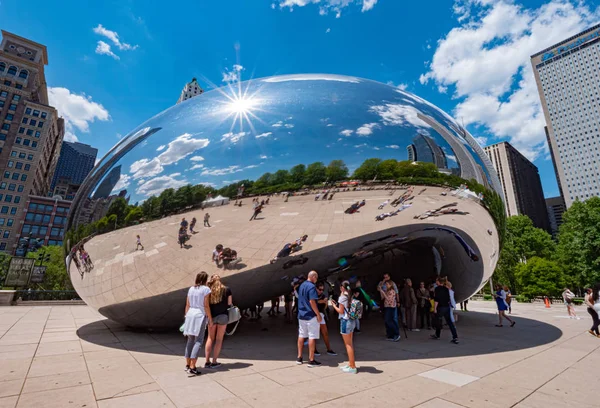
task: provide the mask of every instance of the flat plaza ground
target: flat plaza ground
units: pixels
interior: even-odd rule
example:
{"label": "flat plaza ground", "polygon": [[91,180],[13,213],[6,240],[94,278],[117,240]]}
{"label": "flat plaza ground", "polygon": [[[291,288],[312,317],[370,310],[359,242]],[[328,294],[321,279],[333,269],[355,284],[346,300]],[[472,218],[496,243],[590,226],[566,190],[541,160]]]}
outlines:
{"label": "flat plaza ground", "polygon": [[[517,326],[496,328],[495,304],[491,302],[470,302],[468,313],[459,313],[459,345],[450,344],[449,331],[445,330],[440,341],[429,340],[429,331],[410,333],[398,343],[385,342],[383,324],[378,312],[363,321],[362,333],[354,337],[359,375],[342,374],[337,366],[345,360],[336,320],[329,323],[333,347],[340,356],[320,356],[323,367],[296,366],[296,325],[284,323],[283,315],[272,319],[264,315],[259,322],[243,321],[236,333],[225,341],[220,370],[203,370],[201,377],[189,377],[184,371],[183,349],[184,339],[179,333],[157,333],[135,332],[105,319],[87,306],[17,307],[0,307],[0,407],[101,407],[298,407],[321,406],[346,408],[379,406],[435,408],[442,407],[598,407],[600,340],[587,333],[591,320],[583,308],[578,309],[581,320],[568,320],[563,305],[553,305],[549,310],[540,304],[515,304],[513,311]],[[324,353],[325,348],[321,340],[317,347]]]}

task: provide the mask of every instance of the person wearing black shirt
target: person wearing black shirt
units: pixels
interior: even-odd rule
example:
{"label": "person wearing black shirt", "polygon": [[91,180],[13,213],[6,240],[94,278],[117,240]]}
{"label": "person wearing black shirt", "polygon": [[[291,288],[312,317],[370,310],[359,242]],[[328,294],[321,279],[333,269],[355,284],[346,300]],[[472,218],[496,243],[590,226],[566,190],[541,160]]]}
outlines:
{"label": "person wearing black shirt", "polygon": [[434,311],[435,315],[436,331],[430,338],[438,340],[440,337],[441,331],[443,324],[442,319],[445,319],[452,333],[452,343],[458,344],[458,335],[454,324],[451,319],[450,293],[446,285],[446,278],[438,278],[438,285],[434,291]]}
{"label": "person wearing black shirt", "polygon": [[[316,288],[318,295],[317,306],[318,310],[321,315],[322,319],[320,323],[320,332],[322,336],[327,349],[327,354],[335,356],[337,355],[332,349],[329,341],[327,325],[325,318],[326,310],[328,306],[328,300],[324,293],[324,282],[317,282]],[[315,355],[321,355],[315,348]]]}
{"label": "person wearing black shirt", "polygon": [[[205,368],[216,368],[222,365],[217,360],[221,350],[224,336],[229,319],[228,316],[228,309],[233,306],[232,299],[232,291],[222,283],[219,275],[211,275],[211,279],[207,285],[211,291],[209,297],[209,303],[213,324],[208,326],[208,336],[205,347],[205,353],[206,359],[205,364]],[[212,353],[212,363],[209,361]]]}

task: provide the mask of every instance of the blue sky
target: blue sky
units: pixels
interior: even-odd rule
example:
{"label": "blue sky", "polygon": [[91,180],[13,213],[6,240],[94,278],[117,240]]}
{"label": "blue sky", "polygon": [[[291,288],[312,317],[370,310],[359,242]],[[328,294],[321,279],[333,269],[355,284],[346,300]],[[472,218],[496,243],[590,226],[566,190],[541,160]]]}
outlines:
{"label": "blue sky", "polygon": [[154,1],[119,1],[87,2],[63,0],[53,5],[47,1],[30,0],[27,7],[15,0],[1,0],[0,5],[0,28],[45,44],[48,48],[50,62],[45,72],[52,102],[68,122],[68,138],[91,144],[104,154],[124,135],[149,118],[174,104],[184,84],[195,76],[206,89],[224,85],[225,74],[233,72],[235,63],[243,66],[242,79],[282,74],[314,72],[343,74],[367,78],[403,87],[438,106],[466,124],[471,132],[484,144],[508,139],[539,167],[546,196],[558,195],[558,191],[543,132],[544,123],[528,56],[599,21],[600,12],[595,2],[558,0],[547,1],[471,0],[420,2],[392,0],[215,0],[179,1],[170,6]]}

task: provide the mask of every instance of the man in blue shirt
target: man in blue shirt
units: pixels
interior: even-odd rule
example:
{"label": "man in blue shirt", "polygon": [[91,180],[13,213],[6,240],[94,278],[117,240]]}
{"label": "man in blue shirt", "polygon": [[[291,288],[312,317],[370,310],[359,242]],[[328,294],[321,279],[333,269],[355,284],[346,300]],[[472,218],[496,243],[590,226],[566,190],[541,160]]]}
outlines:
{"label": "man in blue shirt", "polygon": [[301,284],[297,291],[298,293],[298,319],[299,325],[298,348],[298,353],[297,364],[303,364],[303,355],[304,338],[308,338],[309,346],[309,358],[308,367],[317,367],[322,364],[314,359],[314,355],[316,347],[316,342],[319,338],[320,330],[320,324],[322,319],[317,306],[318,295],[315,284],[318,279],[318,273],[312,270],[308,275],[308,280]]}

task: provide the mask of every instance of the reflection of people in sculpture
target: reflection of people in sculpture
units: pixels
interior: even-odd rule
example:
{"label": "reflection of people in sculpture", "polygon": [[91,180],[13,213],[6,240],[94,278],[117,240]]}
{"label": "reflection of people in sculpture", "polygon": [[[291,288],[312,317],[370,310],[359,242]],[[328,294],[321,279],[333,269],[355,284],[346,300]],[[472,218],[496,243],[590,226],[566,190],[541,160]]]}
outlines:
{"label": "reflection of people in sculpture", "polygon": [[424,229],[424,231],[433,230],[438,230],[442,231],[447,232],[453,235],[461,245],[469,257],[474,261],[478,261],[479,259],[478,255],[475,252],[466,242],[462,237],[454,231],[450,229],[441,227],[429,227]]}
{"label": "reflection of people in sculpture", "polygon": [[256,218],[261,211],[262,213],[262,205],[258,203],[258,200],[255,204],[254,208],[254,212],[249,221],[256,220]]}
{"label": "reflection of people in sculpture", "polygon": [[241,260],[242,259],[237,257],[237,253],[236,251],[229,248],[225,248],[220,255],[221,258],[223,262],[223,265],[224,269],[231,269],[241,261]]}
{"label": "reflection of people in sculpture", "polygon": [[191,222],[190,225],[190,231],[191,233],[195,233],[194,228],[197,222],[196,218],[194,217]]}
{"label": "reflection of people in sculpture", "polygon": [[296,240],[295,242],[291,243],[286,243],[282,249],[279,252],[276,257],[272,258],[270,262],[272,264],[276,262],[280,258],[288,257],[291,253],[299,251],[302,247],[302,243],[306,241],[309,235],[304,235]]}
{"label": "reflection of people in sculpture", "polygon": [[144,250],[144,246],[142,245],[140,235],[137,235],[136,238],[137,242],[136,247],[136,252],[140,246],[142,251]]}
{"label": "reflection of people in sculpture", "polygon": [[386,200],[380,204],[378,208],[380,210],[384,208],[389,202],[389,200]]}

